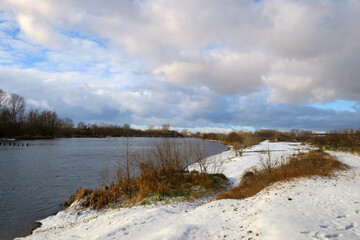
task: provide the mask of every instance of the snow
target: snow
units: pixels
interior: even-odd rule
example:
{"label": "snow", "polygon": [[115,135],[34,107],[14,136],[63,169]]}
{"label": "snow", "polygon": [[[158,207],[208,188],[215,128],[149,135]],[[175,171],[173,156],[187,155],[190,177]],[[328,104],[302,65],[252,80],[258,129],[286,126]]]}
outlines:
{"label": "snow", "polygon": [[[24,239],[267,239],[281,240],[286,239],[360,239],[360,187],[360,156],[339,152],[329,152],[351,167],[348,171],[338,173],[334,178],[322,178],[318,177],[299,179],[273,185],[251,198],[243,200],[230,200],[208,201],[204,199],[190,203],[182,203],[166,205],[137,206],[130,208],[120,208],[97,211],[80,209],[75,205],[55,215],[41,220],[42,226]],[[274,143],[264,142],[245,151],[242,157],[235,157],[235,152],[231,150],[207,159],[209,171],[216,171],[221,170],[234,184],[238,183],[243,172],[258,165],[258,151],[271,149],[274,158],[309,149],[305,145],[290,143]],[[196,169],[200,167],[195,164],[188,169]]]}

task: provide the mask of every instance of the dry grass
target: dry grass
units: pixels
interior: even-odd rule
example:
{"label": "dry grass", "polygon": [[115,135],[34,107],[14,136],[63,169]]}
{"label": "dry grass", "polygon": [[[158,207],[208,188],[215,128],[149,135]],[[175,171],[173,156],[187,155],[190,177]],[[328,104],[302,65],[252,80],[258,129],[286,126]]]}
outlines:
{"label": "dry grass", "polygon": [[108,187],[100,189],[91,190],[84,188],[80,189],[65,202],[66,207],[70,205],[75,201],[79,201],[79,206],[88,207],[92,209],[100,209],[104,207],[117,205],[124,206],[139,204],[145,199],[152,196],[169,197],[185,197],[186,199],[197,198],[201,197],[205,195],[222,191],[228,187],[228,179],[222,174],[209,174],[203,173],[182,171],[180,172],[173,169],[158,169],[154,170],[142,171],[140,176],[127,183],[122,183],[112,184]]}
{"label": "dry grass", "polygon": [[[307,153],[300,153],[292,155],[285,164],[276,167],[270,166],[262,166],[262,170],[255,169],[245,172],[239,185],[227,192],[219,194],[215,199],[217,200],[222,199],[242,199],[252,197],[265,188],[276,182],[289,180],[294,178],[316,176],[331,176],[332,173],[337,170],[344,170],[348,168],[348,166],[342,163],[332,156],[321,150],[314,150]],[[266,161],[262,161],[262,162],[266,165]]]}
{"label": "dry grass", "polygon": [[[103,185],[101,189],[90,190],[83,188],[79,190],[66,201],[64,205],[68,206],[77,200],[81,206],[95,209],[99,209],[108,206],[115,205],[126,206],[138,204],[153,196],[159,196],[159,198],[170,197],[170,198],[183,197],[186,199],[196,198],[222,191],[228,187],[228,179],[222,174],[208,174],[206,171],[206,165],[203,161],[206,149],[192,141],[187,145],[167,139],[161,141],[156,143],[151,151],[142,153],[131,153],[129,138],[123,142],[125,153],[124,159],[117,164],[117,168],[115,180],[108,185],[108,180],[103,180]],[[183,170],[188,165],[191,158],[196,160],[201,166],[201,172],[190,172]],[[106,179],[108,174],[103,174]]]}

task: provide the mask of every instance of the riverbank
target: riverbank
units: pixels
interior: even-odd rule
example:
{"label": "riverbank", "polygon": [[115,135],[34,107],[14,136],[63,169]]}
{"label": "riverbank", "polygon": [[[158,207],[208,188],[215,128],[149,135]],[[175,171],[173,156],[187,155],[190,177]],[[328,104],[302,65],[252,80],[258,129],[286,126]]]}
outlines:
{"label": "riverbank", "polygon": [[[349,170],[337,173],[335,177],[325,178],[319,177],[303,178],[275,184],[264,190],[255,196],[244,200],[222,200],[208,202],[209,198],[196,201],[165,205],[158,204],[128,208],[107,209],[98,211],[81,209],[75,204],[54,216],[41,220],[42,226],[25,239],[132,239],[191,239],[195,238],[204,239],[294,239],[359,239],[360,233],[358,226],[360,222],[360,192],[359,188],[360,178],[360,157],[352,154],[340,152],[330,152],[330,154],[337,156],[339,160],[350,166]],[[273,155],[289,155],[300,150],[306,150],[307,146],[294,143],[270,143],[265,142],[253,147],[241,157],[236,157],[235,152],[231,150],[208,158],[209,165],[215,170],[221,170],[231,181],[235,185],[239,182],[242,174],[248,169],[258,165],[258,155],[261,150],[271,150]],[[200,167],[195,164],[190,167],[194,169]]]}

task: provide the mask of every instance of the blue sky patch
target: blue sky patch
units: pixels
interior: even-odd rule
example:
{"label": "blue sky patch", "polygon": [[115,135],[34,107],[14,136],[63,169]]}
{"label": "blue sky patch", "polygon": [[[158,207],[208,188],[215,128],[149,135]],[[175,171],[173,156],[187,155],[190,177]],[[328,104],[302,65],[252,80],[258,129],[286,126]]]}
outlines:
{"label": "blue sky patch", "polygon": [[336,111],[343,111],[356,112],[356,109],[353,107],[355,107],[357,103],[355,101],[345,100],[338,99],[338,100],[332,102],[324,103],[319,103],[311,104],[311,106],[322,109],[332,109]]}

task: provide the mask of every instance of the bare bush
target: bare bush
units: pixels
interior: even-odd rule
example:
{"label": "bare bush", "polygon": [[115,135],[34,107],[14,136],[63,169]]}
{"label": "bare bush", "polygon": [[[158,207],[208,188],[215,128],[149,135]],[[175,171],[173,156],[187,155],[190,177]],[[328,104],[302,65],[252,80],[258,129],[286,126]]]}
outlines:
{"label": "bare bush", "polygon": [[103,170],[100,173],[102,184],[102,188],[103,188],[107,189],[109,186],[111,182],[110,179],[109,169],[107,168]]}
{"label": "bare bush", "polygon": [[205,173],[207,173],[208,172],[209,162],[207,158],[207,151],[205,143],[199,140],[196,140],[191,146],[191,152],[193,155],[193,157],[198,164],[200,169],[200,172]]}
{"label": "bare bush", "polygon": [[135,190],[133,186],[132,185],[132,181],[136,176],[136,167],[135,160],[136,158],[134,154],[130,149],[131,145],[131,141],[129,137],[126,137],[122,139],[122,144],[120,148],[120,150],[124,156],[124,158],[123,159],[119,159],[116,163],[116,181],[117,185],[121,186],[121,189],[123,193],[127,195],[128,198],[132,198],[133,194]]}
{"label": "bare bush", "polygon": [[233,146],[233,150],[235,151],[235,156],[237,157],[241,157],[243,156],[243,152],[244,148],[243,144],[240,144],[238,143]]}
{"label": "bare bush", "polygon": [[270,149],[269,149],[265,151],[264,151],[258,155],[259,163],[261,168],[265,170],[265,172],[271,176],[273,169],[278,166],[279,162],[279,159],[277,158],[272,157]]}

